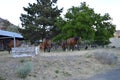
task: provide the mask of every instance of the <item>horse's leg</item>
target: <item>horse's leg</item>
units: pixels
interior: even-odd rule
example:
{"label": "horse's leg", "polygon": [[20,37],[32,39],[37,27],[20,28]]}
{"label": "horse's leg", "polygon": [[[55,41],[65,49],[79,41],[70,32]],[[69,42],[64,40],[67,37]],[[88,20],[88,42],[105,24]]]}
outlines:
{"label": "horse's leg", "polygon": [[76,50],[80,50],[79,44],[76,44],[75,47]]}
{"label": "horse's leg", "polygon": [[62,48],[64,52],[66,49],[65,47]]}
{"label": "horse's leg", "polygon": [[47,47],[47,52],[50,52],[50,47]]}
{"label": "horse's leg", "polygon": [[74,51],[74,46],[75,45],[71,46],[71,50]]}
{"label": "horse's leg", "polygon": [[74,50],[74,46],[72,45],[70,45],[69,48],[69,50],[73,51]]}
{"label": "horse's leg", "polygon": [[67,51],[68,49],[68,45],[66,45],[63,47],[63,51]]}
{"label": "horse's leg", "polygon": [[11,49],[10,47],[9,47],[7,47],[7,50],[10,55]]}
{"label": "horse's leg", "polygon": [[80,50],[80,44],[77,44],[77,49]]}
{"label": "horse's leg", "polygon": [[9,55],[11,53],[11,49],[9,49],[8,51]]}
{"label": "horse's leg", "polygon": [[71,45],[68,45],[67,48],[69,50],[71,50]]}
{"label": "horse's leg", "polygon": [[66,50],[66,46],[65,43],[62,47],[62,50],[65,51]]}
{"label": "horse's leg", "polygon": [[46,52],[46,47],[45,48],[44,46],[43,51]]}
{"label": "horse's leg", "polygon": [[10,54],[10,50],[8,50],[9,55]]}
{"label": "horse's leg", "polygon": [[61,47],[64,52],[66,50],[66,46],[68,46],[64,43],[62,43]]}

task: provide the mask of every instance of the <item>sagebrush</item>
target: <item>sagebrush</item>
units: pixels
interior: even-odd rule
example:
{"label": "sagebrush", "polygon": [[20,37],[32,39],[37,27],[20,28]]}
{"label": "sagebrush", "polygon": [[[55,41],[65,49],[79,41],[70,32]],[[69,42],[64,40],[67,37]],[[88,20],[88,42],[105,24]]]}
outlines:
{"label": "sagebrush", "polygon": [[22,78],[26,78],[28,74],[32,71],[32,63],[30,62],[24,62],[26,63],[22,63],[24,64],[17,68],[17,69],[16,73],[18,77]]}

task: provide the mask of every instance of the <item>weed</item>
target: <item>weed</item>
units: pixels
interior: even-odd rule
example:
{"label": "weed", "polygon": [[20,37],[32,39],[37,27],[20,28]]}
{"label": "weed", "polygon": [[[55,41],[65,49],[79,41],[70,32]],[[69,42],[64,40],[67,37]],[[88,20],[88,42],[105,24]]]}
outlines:
{"label": "weed", "polygon": [[55,74],[56,72],[58,75],[59,71],[60,70],[55,70]]}
{"label": "weed", "polygon": [[64,72],[63,70],[63,75],[66,76],[71,76],[71,74],[67,72]]}
{"label": "weed", "polygon": [[26,61],[23,59],[20,60],[21,64],[22,63]]}
{"label": "weed", "polygon": [[90,54],[85,56],[87,57],[85,58],[91,58],[93,56]]}

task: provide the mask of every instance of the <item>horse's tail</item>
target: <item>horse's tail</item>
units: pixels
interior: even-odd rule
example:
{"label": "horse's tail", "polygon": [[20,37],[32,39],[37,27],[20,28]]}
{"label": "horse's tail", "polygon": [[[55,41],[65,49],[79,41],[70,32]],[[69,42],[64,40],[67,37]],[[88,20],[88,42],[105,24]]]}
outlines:
{"label": "horse's tail", "polygon": [[66,50],[67,46],[67,41],[65,41],[67,40],[63,41],[61,45],[64,52]]}

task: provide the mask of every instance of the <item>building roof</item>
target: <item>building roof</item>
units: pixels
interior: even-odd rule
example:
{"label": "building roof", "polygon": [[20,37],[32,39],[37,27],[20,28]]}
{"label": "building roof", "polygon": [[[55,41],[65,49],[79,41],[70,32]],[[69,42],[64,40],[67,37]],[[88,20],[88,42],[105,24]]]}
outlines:
{"label": "building roof", "polygon": [[14,38],[15,37],[16,38],[23,39],[23,36],[21,34],[13,32],[8,31],[0,30],[0,37],[7,37]]}

